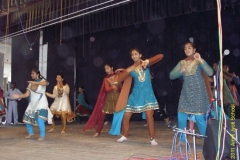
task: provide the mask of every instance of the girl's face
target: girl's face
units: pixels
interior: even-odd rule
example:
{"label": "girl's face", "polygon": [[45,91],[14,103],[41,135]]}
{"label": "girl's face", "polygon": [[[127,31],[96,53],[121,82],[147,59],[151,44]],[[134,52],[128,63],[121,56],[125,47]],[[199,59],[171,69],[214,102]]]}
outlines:
{"label": "girl's face", "polygon": [[62,82],[63,80],[63,78],[59,75],[57,75],[56,80],[58,83]]}
{"label": "girl's face", "polygon": [[113,67],[111,67],[107,65],[105,65],[104,69],[105,67],[105,71],[108,75],[112,73],[113,73]]}
{"label": "girl's face", "polygon": [[83,93],[83,90],[80,86],[79,91],[81,93]]}
{"label": "girl's face", "polygon": [[225,65],[224,64],[223,69],[224,72],[228,72],[229,71],[229,67]]}
{"label": "girl's face", "polygon": [[188,56],[192,56],[195,52],[196,49],[194,48],[193,47],[190,43],[187,43],[184,47],[184,51],[187,57]]}
{"label": "girl's face", "polygon": [[134,50],[131,52],[131,57],[134,62],[138,62],[141,58],[142,56],[143,55],[138,52],[139,51]]}
{"label": "girl's face", "polygon": [[39,75],[40,74],[35,73],[37,72],[31,71],[31,75],[32,79],[35,79],[33,80],[38,79]]}

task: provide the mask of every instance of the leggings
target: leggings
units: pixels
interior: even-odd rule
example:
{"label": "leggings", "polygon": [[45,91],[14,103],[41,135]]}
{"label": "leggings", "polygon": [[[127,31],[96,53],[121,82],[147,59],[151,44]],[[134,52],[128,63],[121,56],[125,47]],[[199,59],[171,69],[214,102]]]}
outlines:
{"label": "leggings", "polygon": [[[40,133],[40,137],[45,137],[45,124],[43,119],[41,118],[37,118],[37,121]],[[32,124],[26,124],[27,129],[29,134],[31,135],[34,134],[33,128]]]}
{"label": "leggings", "polygon": [[[196,124],[197,124],[199,131],[201,135],[205,135],[207,124],[206,120],[205,119],[205,114],[200,114],[202,115],[195,115]],[[187,122],[189,114],[182,112],[178,112],[178,127],[183,130],[187,127]],[[183,134],[182,134],[180,138],[180,141],[183,142],[185,141],[185,138]]]}

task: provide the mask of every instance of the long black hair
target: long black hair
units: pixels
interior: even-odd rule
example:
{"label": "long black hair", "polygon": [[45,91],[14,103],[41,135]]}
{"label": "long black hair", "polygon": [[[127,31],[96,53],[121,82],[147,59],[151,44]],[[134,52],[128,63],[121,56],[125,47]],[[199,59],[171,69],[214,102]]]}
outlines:
{"label": "long black hair", "polygon": [[107,66],[111,67],[109,68],[114,68],[112,64],[108,63],[105,63],[104,67]]}
{"label": "long black hair", "polygon": [[60,77],[64,80],[62,82],[64,86],[66,84],[68,83],[66,82],[63,75],[61,74],[57,74],[57,76],[62,76]]}
{"label": "long black hair", "polygon": [[142,54],[139,48],[132,48],[129,53],[131,56],[132,52],[133,50],[134,52],[134,50],[138,52],[140,54]]}
{"label": "long black hair", "polygon": [[46,78],[43,77],[40,72],[39,69],[35,68],[31,70],[40,76],[38,77],[41,79],[43,79],[47,81]]}
{"label": "long black hair", "polygon": [[145,59],[140,49],[138,48],[132,48],[129,53],[131,57],[132,53],[133,50],[134,52],[134,50],[138,52],[138,53],[142,55],[141,59],[144,60],[145,60]]}
{"label": "long black hair", "polygon": [[185,43],[184,42],[183,49],[185,49],[185,47],[188,43],[189,44],[195,49],[196,49],[195,44],[192,42],[189,41]]}

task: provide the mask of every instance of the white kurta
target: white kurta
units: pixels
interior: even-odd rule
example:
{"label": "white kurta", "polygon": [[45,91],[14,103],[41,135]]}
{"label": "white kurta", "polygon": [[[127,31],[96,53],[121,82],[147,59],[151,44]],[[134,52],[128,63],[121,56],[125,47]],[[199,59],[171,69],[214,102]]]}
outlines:
{"label": "white kurta", "polygon": [[[28,112],[26,113],[34,115],[35,112],[42,109],[48,110],[48,123],[51,124],[52,122],[52,118],[53,116],[51,112],[48,107],[48,102],[45,94],[46,88],[46,86],[38,85],[32,86],[34,85],[29,84],[28,88],[27,88],[30,92],[30,101],[27,108],[25,112]],[[43,79],[42,81],[44,81]],[[34,88],[36,89],[33,89]]]}
{"label": "white kurta", "polygon": [[68,85],[66,83],[66,85],[62,87],[64,88],[58,88],[57,85],[55,86],[53,90],[53,94],[48,96],[54,98],[54,102],[52,104],[50,108],[51,111],[53,111],[53,113],[60,114],[63,112],[67,112],[69,113],[71,112],[71,108],[69,99],[69,95],[70,89]]}

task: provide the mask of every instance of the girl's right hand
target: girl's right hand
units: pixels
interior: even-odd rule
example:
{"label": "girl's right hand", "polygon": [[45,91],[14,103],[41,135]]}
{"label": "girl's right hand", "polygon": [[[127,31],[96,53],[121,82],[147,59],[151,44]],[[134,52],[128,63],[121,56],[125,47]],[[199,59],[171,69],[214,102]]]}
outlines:
{"label": "girl's right hand", "polygon": [[180,73],[182,73],[186,71],[186,67],[184,66],[182,66],[180,70]]}
{"label": "girl's right hand", "polygon": [[112,87],[114,90],[118,90],[117,86],[116,85],[112,85]]}

